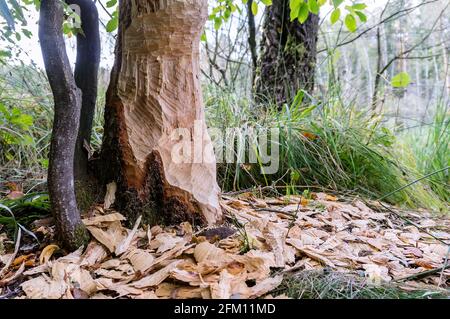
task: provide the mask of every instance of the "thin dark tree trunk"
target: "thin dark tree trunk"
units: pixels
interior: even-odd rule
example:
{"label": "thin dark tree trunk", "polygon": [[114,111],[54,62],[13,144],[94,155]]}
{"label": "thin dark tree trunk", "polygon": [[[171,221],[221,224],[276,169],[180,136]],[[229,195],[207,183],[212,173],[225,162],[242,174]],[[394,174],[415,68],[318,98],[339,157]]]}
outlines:
{"label": "thin dark tree trunk", "polygon": [[79,124],[81,104],[81,92],[76,85],[67,55],[62,31],[63,15],[63,4],[58,0],[42,0],[40,9],[39,32],[39,37],[46,70],[54,98],[54,119],[49,160],[48,183],[51,205],[60,239],[67,248],[76,249],[85,243],[88,238],[87,232],[81,221],[75,197],[73,172],[74,164],[74,153]]}
{"label": "thin dark tree trunk", "polygon": [[65,0],[68,5],[78,5],[80,9],[81,24],[82,32],[77,34],[77,56],[75,68],[75,78],[76,84],[82,93],[82,100],[80,122],[75,152],[74,171],[75,181],[85,181],[88,176],[88,153],[84,144],[90,145],[90,141],[95,111],[97,94],[98,80],[98,74],[100,59],[101,47],[99,29],[99,18],[97,9],[95,3],[91,0]]}
{"label": "thin dark tree trunk", "polygon": [[249,35],[248,42],[251,55],[252,65],[252,83],[254,83],[255,78],[256,74],[258,59],[257,53],[256,32],[255,18],[253,14],[252,9],[253,0],[248,0],[247,5],[248,25],[248,29]]}
{"label": "thin dark tree trunk", "polygon": [[381,32],[380,27],[382,26],[378,26],[377,31],[377,66],[374,84],[374,89],[372,99],[372,111],[374,111],[375,113],[378,103],[378,93],[380,85],[381,79],[382,60],[381,39]]}
{"label": "thin dark tree trunk", "polygon": [[380,88],[382,76],[383,62],[383,58],[381,42],[381,30],[383,17],[390,3],[390,0],[387,2],[380,15],[379,22],[377,29],[377,35],[376,33],[377,41],[377,66],[374,84],[374,89],[372,99],[372,106],[371,108],[375,116],[378,103],[378,95]]}
{"label": "thin dark tree trunk", "polygon": [[261,41],[261,50],[256,81],[256,90],[257,98],[263,101],[268,100],[276,103],[281,108],[283,103],[289,103],[295,96],[299,89],[302,89],[312,93],[314,86],[314,81],[316,65],[318,32],[319,28],[319,17],[311,13],[306,21],[302,24],[297,20],[291,22],[290,17],[289,0],[274,0],[272,5],[266,8],[263,27],[263,33]]}

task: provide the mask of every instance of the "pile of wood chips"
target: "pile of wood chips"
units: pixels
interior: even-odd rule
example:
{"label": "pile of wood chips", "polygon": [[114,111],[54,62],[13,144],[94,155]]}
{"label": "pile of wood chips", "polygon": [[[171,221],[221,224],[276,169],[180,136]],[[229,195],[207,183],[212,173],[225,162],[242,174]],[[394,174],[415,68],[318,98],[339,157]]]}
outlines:
{"label": "pile of wood chips", "polygon": [[[229,225],[214,229],[195,231],[189,223],[183,223],[175,228],[141,227],[139,219],[132,230],[121,225],[125,219],[120,213],[98,207],[90,217],[83,220],[94,239],[90,243],[86,249],[81,248],[73,253],[56,259],[53,253],[59,249],[56,245],[49,245],[40,252],[38,266],[31,267],[22,256],[17,257],[12,254],[0,256],[0,263],[8,264],[8,259],[15,259],[8,271],[2,271],[4,276],[0,278],[0,289],[18,278],[23,282],[19,285],[23,292],[18,298],[206,298],[245,298],[272,297],[269,293],[280,284],[286,272],[326,268],[334,271],[359,273],[374,284],[396,280],[446,265],[449,251],[450,235],[450,220],[442,216],[437,223],[432,217],[411,213],[407,217],[416,221],[420,227],[409,225],[392,213],[375,211],[358,199],[348,203],[323,193],[314,194],[313,199],[306,199],[300,196],[266,199],[257,198],[248,192],[235,198],[223,197],[222,204]],[[446,287],[450,277],[450,268],[419,280],[423,283]],[[22,262],[16,260],[22,257]]]}

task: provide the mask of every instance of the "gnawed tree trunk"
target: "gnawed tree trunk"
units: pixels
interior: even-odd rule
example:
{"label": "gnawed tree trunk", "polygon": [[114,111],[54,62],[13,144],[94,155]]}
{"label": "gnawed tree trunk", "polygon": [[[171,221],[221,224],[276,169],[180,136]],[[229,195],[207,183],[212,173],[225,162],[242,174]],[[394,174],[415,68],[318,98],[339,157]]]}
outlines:
{"label": "gnawed tree trunk", "polygon": [[[101,50],[99,28],[99,19],[96,4],[91,0],[65,0],[68,5],[78,5],[80,10],[81,25],[82,31],[77,34],[77,55],[75,69],[74,73],[76,84],[82,93],[82,99],[79,130],[75,149],[74,170],[75,180],[80,182],[88,180],[88,152],[85,146],[90,144],[91,135],[96,103],[98,83],[98,74]],[[80,186],[83,187],[84,183]]]}
{"label": "gnawed tree trunk", "polygon": [[266,8],[263,26],[263,32],[261,42],[261,50],[255,86],[256,88],[256,98],[263,102],[268,100],[276,103],[281,108],[283,103],[291,101],[295,96],[298,90],[302,89],[312,93],[314,86],[314,82],[316,65],[318,30],[319,30],[319,17],[311,13],[303,25],[297,19],[291,23],[290,18],[289,0],[274,0],[272,5]]}
{"label": "gnawed tree trunk", "polygon": [[[143,214],[147,221],[172,223],[186,220],[204,224],[214,224],[221,220],[221,211],[218,200],[219,188],[216,181],[216,166],[211,142],[206,129],[199,77],[199,39],[207,14],[207,0],[137,0],[120,2],[120,22],[116,52],[116,60],[112,73],[105,111],[105,133],[102,152],[102,166],[106,168],[101,174],[106,183],[113,181],[117,182],[116,204],[121,211],[127,212],[131,220],[138,214]],[[171,154],[180,143],[177,129],[184,129],[190,136],[186,141],[196,138],[193,143],[198,149],[185,150],[185,155],[191,151],[193,160],[180,163]],[[203,155],[209,156],[209,161],[203,159]]]}
{"label": "gnawed tree trunk", "polygon": [[74,152],[79,124],[81,104],[81,91],[77,88],[66,52],[62,29],[63,17],[63,6],[59,0],[42,0],[40,9],[39,36],[45,67],[54,98],[54,119],[50,149],[48,176],[48,186],[52,211],[55,217],[58,236],[65,246],[70,249],[76,249],[85,243],[88,238],[87,232],[81,221],[75,197],[73,172],[74,162]]}

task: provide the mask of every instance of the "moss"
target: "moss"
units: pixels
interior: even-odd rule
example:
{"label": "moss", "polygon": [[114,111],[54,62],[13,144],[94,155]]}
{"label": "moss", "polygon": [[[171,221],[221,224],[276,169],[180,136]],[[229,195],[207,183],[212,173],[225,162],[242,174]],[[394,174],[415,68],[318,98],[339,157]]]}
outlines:
{"label": "moss", "polygon": [[296,56],[302,57],[307,54],[306,46],[302,43],[298,43],[296,39],[291,35],[289,34],[284,48],[284,52],[291,55]]}
{"label": "moss", "polygon": [[104,196],[104,192],[101,187],[97,181],[93,179],[91,179],[84,181],[75,181],[75,189],[77,204],[80,211],[83,212],[90,208],[94,203],[101,202]]}
{"label": "moss", "polygon": [[84,224],[81,223],[76,226],[73,234],[65,234],[67,235],[62,238],[62,240],[64,247],[72,251],[77,249],[82,246],[86,247],[90,239],[90,236]]}

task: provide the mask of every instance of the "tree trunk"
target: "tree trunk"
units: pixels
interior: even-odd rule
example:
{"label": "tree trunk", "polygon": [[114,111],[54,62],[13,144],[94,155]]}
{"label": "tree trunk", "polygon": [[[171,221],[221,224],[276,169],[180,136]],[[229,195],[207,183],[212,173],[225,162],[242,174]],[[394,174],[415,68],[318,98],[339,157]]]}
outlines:
{"label": "tree trunk", "polygon": [[63,4],[58,0],[42,0],[40,9],[39,36],[45,67],[54,98],[54,119],[50,149],[48,177],[48,186],[52,210],[55,217],[58,236],[65,246],[70,249],[76,249],[85,243],[88,238],[87,232],[81,221],[75,197],[73,172],[74,164],[74,153],[79,124],[81,104],[81,92],[76,86],[67,55],[62,31],[63,15]]}
{"label": "tree trunk", "polygon": [[[219,190],[216,180],[216,167],[211,141],[206,129],[199,77],[199,39],[207,14],[207,0],[138,0],[120,2],[120,23],[116,48],[116,61],[112,71],[105,112],[105,131],[102,153],[102,165],[106,169],[100,173],[106,183],[117,182],[116,203],[120,210],[128,213],[131,221],[140,213],[151,223],[158,222],[173,223],[187,220],[199,224],[214,224],[221,220],[221,211],[218,200]],[[180,156],[175,156],[183,133],[182,142],[190,142],[183,150],[184,160],[179,163]],[[190,152],[193,158],[187,159]]]}
{"label": "tree trunk", "polygon": [[383,68],[382,64],[382,60],[381,39],[381,26],[380,24],[377,28],[377,35],[376,33],[377,41],[377,61],[376,74],[374,84],[374,88],[372,98],[371,108],[375,116],[376,112],[378,103],[378,93],[382,77],[381,72],[382,68]]}
{"label": "tree trunk", "polygon": [[76,181],[85,181],[88,177],[88,153],[84,144],[90,145],[90,141],[95,110],[98,84],[98,74],[101,50],[99,28],[99,21],[98,12],[95,3],[91,0],[65,0],[68,5],[78,5],[80,9],[81,27],[83,32],[77,33],[77,56],[75,68],[75,78],[76,84],[82,93],[82,100],[79,130],[75,150],[74,173]]}
{"label": "tree trunk", "polygon": [[281,108],[283,103],[291,101],[295,96],[298,90],[302,89],[311,93],[314,88],[314,81],[316,65],[318,31],[319,29],[319,17],[311,13],[303,25],[297,19],[291,23],[290,18],[289,0],[274,0],[272,5],[266,8],[263,26],[263,33],[261,43],[261,53],[258,74],[256,80],[256,90],[257,98],[262,101],[267,100],[274,102]]}
{"label": "tree trunk", "polygon": [[252,10],[253,0],[248,0],[247,5],[247,20],[249,37],[248,38],[249,49],[251,54],[252,66],[252,83],[254,83],[256,75],[257,66],[258,60],[257,51],[256,34],[256,30],[255,17],[253,14]]}

